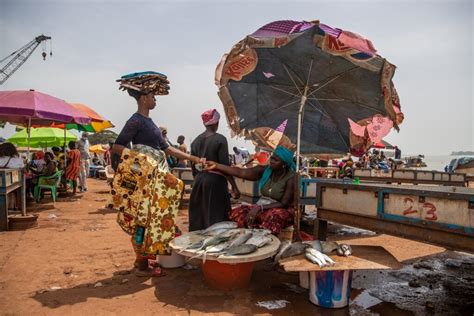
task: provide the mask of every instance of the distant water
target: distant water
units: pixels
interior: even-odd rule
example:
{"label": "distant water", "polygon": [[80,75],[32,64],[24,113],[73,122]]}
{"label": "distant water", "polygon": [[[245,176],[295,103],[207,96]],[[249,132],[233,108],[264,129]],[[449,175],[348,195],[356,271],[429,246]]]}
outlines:
{"label": "distant water", "polygon": [[462,156],[455,156],[447,155],[435,156],[437,155],[431,156],[425,155],[425,157],[423,160],[427,165],[427,167],[422,169],[427,170],[429,170],[444,171],[444,167],[449,164],[451,160],[460,157],[464,157]]}

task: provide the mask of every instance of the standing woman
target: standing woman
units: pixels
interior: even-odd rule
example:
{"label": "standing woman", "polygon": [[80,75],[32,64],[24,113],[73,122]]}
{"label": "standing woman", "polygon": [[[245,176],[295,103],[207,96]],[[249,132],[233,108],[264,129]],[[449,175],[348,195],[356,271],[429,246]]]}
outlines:
{"label": "standing woman", "polygon": [[[225,175],[217,171],[199,172],[194,164],[192,164],[194,179],[189,205],[189,231],[192,231],[204,229],[215,223],[228,220],[228,215],[231,209],[231,205],[230,200],[227,181],[231,182],[234,197],[238,197],[239,193],[233,177]],[[191,145],[191,154],[211,160],[226,166],[230,166],[229,159],[228,145],[226,138],[217,132],[219,124],[220,114],[214,109],[204,112],[201,116],[206,130],[195,139]]]}
{"label": "standing woman", "polygon": [[168,255],[172,252],[168,244],[175,236],[176,228],[175,224],[183,183],[170,173],[166,160],[166,154],[175,156],[180,159],[187,159],[197,163],[201,162],[199,158],[182,152],[168,145],[163,138],[160,130],[149,116],[151,110],[156,107],[155,95],[161,95],[168,94],[168,82],[163,74],[151,72],[123,76],[120,80],[122,89],[127,90],[128,94],[136,100],[138,109],[127,122],[116,140],[112,150],[112,166],[116,171],[111,192],[112,198],[108,206],[119,210],[117,220],[122,229],[132,236],[132,244],[136,254],[135,266],[137,276],[161,276],[163,272],[159,268],[149,269],[148,258],[157,254],[162,255]]}
{"label": "standing woman", "polygon": [[77,179],[79,176],[81,165],[81,155],[80,151],[76,147],[76,141],[70,141],[68,144],[69,151],[67,157],[67,163],[65,175],[66,182],[72,181],[73,187],[73,194],[76,194],[77,190]]}

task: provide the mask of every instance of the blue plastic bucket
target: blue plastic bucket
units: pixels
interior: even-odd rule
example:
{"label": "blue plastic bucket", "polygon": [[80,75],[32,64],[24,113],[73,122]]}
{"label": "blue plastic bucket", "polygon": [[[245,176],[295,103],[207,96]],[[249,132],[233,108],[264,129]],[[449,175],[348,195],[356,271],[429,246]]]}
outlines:
{"label": "blue plastic bucket", "polygon": [[350,298],[352,278],[352,270],[341,270],[339,271],[326,271],[310,272],[310,279],[309,300],[315,305],[326,308],[340,308],[345,307],[349,304]]}

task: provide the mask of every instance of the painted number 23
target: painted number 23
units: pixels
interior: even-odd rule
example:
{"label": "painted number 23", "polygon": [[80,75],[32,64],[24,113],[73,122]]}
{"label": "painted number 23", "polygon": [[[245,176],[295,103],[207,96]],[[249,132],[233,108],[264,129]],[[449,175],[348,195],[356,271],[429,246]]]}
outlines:
{"label": "painted number 23", "polygon": [[[438,219],[436,213],[436,208],[434,204],[430,203],[423,203],[421,206],[422,209],[426,209],[426,213],[425,220],[428,220],[435,221]],[[409,198],[405,198],[404,201],[404,206],[405,208],[403,212],[403,215],[407,215],[419,213],[417,209],[413,208],[415,203],[414,203],[413,199]]]}

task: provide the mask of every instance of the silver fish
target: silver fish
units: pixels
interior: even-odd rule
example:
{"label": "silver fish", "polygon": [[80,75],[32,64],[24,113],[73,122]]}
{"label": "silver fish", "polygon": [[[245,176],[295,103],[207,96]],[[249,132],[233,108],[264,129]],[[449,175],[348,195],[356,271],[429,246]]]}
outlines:
{"label": "silver fish", "polygon": [[244,232],[246,230],[244,229],[239,228],[236,228],[232,229],[226,229],[218,235],[225,237],[229,237],[231,238],[239,234]]}
{"label": "silver fish", "polygon": [[312,248],[317,250],[325,254],[328,254],[338,249],[338,245],[336,242],[332,241],[327,241],[313,240],[311,241],[304,241],[303,243],[310,245]]}
{"label": "silver fish", "polygon": [[253,234],[250,232],[246,232],[237,236],[231,243],[229,247],[230,248],[244,244],[245,242],[251,238]]}
{"label": "silver fish", "polygon": [[267,235],[271,234],[271,231],[267,229],[257,229],[253,228],[255,229],[251,229],[251,232],[255,234],[258,234]]}
{"label": "silver fish", "polygon": [[230,238],[228,237],[224,237],[217,235],[218,236],[213,236],[206,238],[203,240],[191,245],[185,249],[195,249],[199,250],[204,249],[210,246],[216,245],[223,242],[228,240]]}
{"label": "silver fish", "polygon": [[320,260],[316,257],[311,254],[312,253],[306,252],[305,251],[305,256],[308,260],[314,264],[318,264],[320,266],[318,267],[323,267],[324,265],[321,260]]}
{"label": "silver fish", "polygon": [[247,243],[245,244],[252,244],[260,248],[269,243],[273,240],[272,239],[271,237],[267,235],[257,234],[253,234],[253,236],[245,242]]}
{"label": "silver fish", "polygon": [[346,256],[346,257],[351,255],[352,253],[352,249],[350,245],[346,244],[339,244],[337,250],[337,254],[340,256]]}
{"label": "silver fish", "polygon": [[223,252],[225,249],[229,247],[230,243],[231,242],[227,241],[207,248],[206,247],[206,252],[211,254]]}
{"label": "silver fish", "polygon": [[228,249],[225,253],[226,256],[242,255],[251,253],[255,252],[258,249],[257,246],[253,245],[245,244],[240,244],[242,245],[235,246]]}
{"label": "silver fish", "polygon": [[206,233],[207,234],[200,233],[201,235],[206,236],[212,236],[221,235],[229,231],[229,229],[225,228],[217,228],[219,229],[212,230]]}
{"label": "silver fish", "polygon": [[225,221],[217,223],[216,223],[210,226],[204,230],[198,234],[205,235],[212,231],[219,229],[232,229],[237,228],[237,223],[232,221]]}
{"label": "silver fish", "polygon": [[[321,262],[322,265],[319,266],[322,267],[328,265],[334,265],[335,263],[331,258],[319,251],[313,248],[307,248],[305,251],[305,255],[308,254],[309,254],[310,258],[311,256],[317,259],[318,262]],[[307,258],[309,257],[307,256],[306,256]]]}
{"label": "silver fish", "polygon": [[282,259],[299,255],[303,254],[305,251],[305,249],[310,248],[310,245],[300,242],[296,242],[292,244],[291,244],[289,248],[282,254],[280,258]]}
{"label": "silver fish", "polygon": [[285,240],[281,242],[273,261],[273,265],[277,264],[280,259],[282,254],[291,246],[291,241],[287,240]]}

